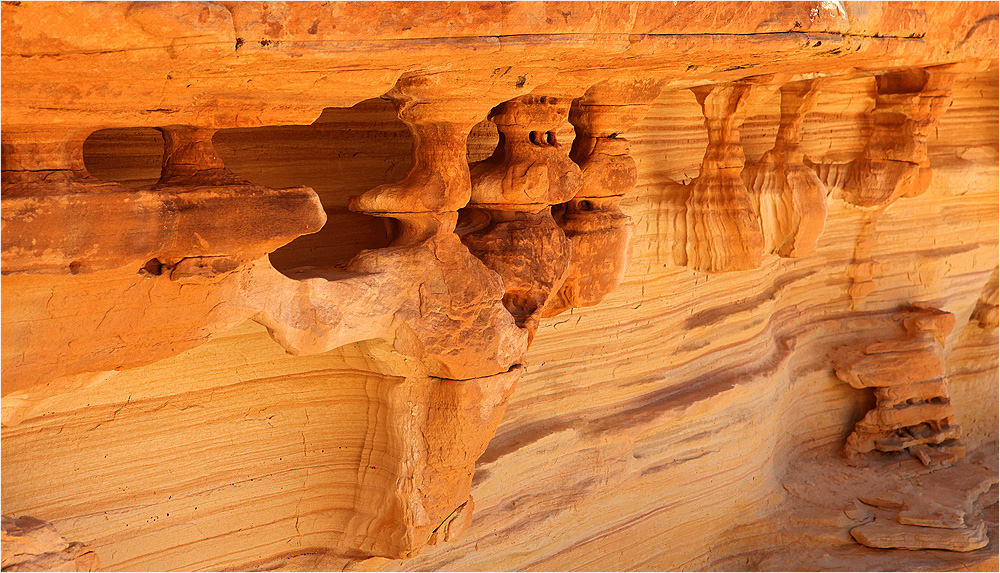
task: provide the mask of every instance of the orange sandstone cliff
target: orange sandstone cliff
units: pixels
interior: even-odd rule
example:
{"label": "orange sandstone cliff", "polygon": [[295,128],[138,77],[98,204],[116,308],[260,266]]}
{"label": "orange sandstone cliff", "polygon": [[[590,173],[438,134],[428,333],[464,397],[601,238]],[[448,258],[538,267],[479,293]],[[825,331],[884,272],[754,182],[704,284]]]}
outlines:
{"label": "orange sandstone cliff", "polygon": [[995,570],[998,566],[998,8],[991,2],[717,2],[2,2],[2,570]]}

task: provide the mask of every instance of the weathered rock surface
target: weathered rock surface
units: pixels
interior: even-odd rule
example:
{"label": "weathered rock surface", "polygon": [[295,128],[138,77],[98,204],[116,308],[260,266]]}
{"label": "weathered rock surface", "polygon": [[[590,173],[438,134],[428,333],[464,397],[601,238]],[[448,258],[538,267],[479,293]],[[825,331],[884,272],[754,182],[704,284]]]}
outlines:
{"label": "weathered rock surface", "polygon": [[985,547],[989,542],[984,524],[980,520],[973,525],[956,529],[946,529],[931,527],[918,527],[889,522],[876,521],[854,528],[851,532],[853,537],[866,546],[875,548],[924,549],[938,549],[956,551],[971,551]]}
{"label": "weathered rock surface", "polygon": [[[997,569],[998,8],[993,3],[558,3],[6,3],[2,4],[2,323],[3,503],[4,523],[4,555],[30,555],[37,569],[102,567],[111,570],[740,570]],[[7,525],[46,538],[30,551],[7,552]]]}
{"label": "weathered rock surface", "polygon": [[2,521],[2,571],[95,571],[99,569],[100,563],[97,555],[78,542],[68,543],[50,523],[26,516],[15,519],[4,515]]}

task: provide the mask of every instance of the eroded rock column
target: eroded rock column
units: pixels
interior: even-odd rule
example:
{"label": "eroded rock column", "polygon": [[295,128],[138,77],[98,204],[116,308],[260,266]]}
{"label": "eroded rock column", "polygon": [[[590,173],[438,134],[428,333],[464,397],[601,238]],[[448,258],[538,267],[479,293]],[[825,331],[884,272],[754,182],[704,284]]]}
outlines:
{"label": "eroded rock column", "polygon": [[476,462],[493,436],[521,374],[521,368],[517,366],[505,373],[468,380],[452,380],[429,377],[411,376],[371,383],[366,389],[369,401],[368,430],[359,467],[358,481],[353,512],[343,539],[346,556],[362,558],[369,556],[404,558],[416,555],[427,545],[454,539],[469,525],[475,502],[469,494]]}
{"label": "eroded rock column", "polygon": [[462,217],[468,229],[462,236],[463,243],[490,268],[500,274],[504,282],[504,304],[519,326],[526,328],[533,337],[544,308],[562,287],[569,271],[572,243],[553,218],[550,206],[571,200],[581,188],[581,170],[568,156],[568,147],[557,141],[556,131],[566,120],[571,101],[568,97],[528,95],[500,104],[488,116],[498,126],[499,143],[493,155],[472,169],[472,201]]}
{"label": "eroded rock column", "polygon": [[[363,252],[347,265],[348,272],[371,276],[388,275],[396,279],[383,284],[386,298],[406,298],[404,304],[392,314],[390,346],[371,345],[371,352],[385,372],[400,377],[371,391],[370,398],[374,409],[359,471],[355,510],[343,540],[348,554],[400,558],[414,555],[429,543],[452,538],[467,525],[474,504],[469,495],[475,463],[494,432],[521,371],[519,366],[527,346],[528,332],[519,326],[503,303],[505,292],[502,278],[469,252],[454,232],[459,210],[469,202],[472,188],[466,156],[466,139],[471,129],[495,103],[496,94],[481,94],[475,100],[438,83],[442,78],[416,77],[402,79],[389,94],[401,119],[409,125],[415,135],[412,170],[401,182],[377,187],[352,201],[352,209],[393,220],[395,238],[388,248]],[[504,99],[518,93],[512,84]]]}
{"label": "eroded rock column", "polygon": [[690,184],[685,205],[685,247],[683,264],[694,270],[711,273],[754,269],[761,265],[764,240],[749,192],[741,177],[745,162],[745,157],[740,139],[739,126],[778,88],[762,83],[742,81],[692,89],[703,110],[708,136],[708,144],[699,177]]}
{"label": "eroded rock column", "polygon": [[655,80],[629,79],[625,80],[606,80],[592,87],[580,98],[573,102],[569,118],[577,134],[569,157],[580,166],[583,184],[573,198],[564,204],[557,219],[566,235],[572,242],[572,259],[565,283],[544,311],[544,316],[553,316],[570,308],[596,305],[624,279],[634,234],[634,226],[619,206],[623,197],[634,189],[637,179],[635,162],[629,154],[629,141],[619,135],[642,119],[661,90],[661,83]]}
{"label": "eroded rock column", "polygon": [[401,80],[387,96],[393,101],[401,118],[414,132],[413,168],[402,181],[377,187],[352,200],[351,208],[375,216],[391,218],[395,236],[389,248],[363,252],[348,264],[347,271],[362,274],[394,273],[401,279],[397,288],[403,289],[420,304],[406,305],[396,313],[395,320],[408,326],[396,331],[394,346],[401,354],[417,358],[430,376],[457,379],[468,379],[503,372],[522,360],[528,334],[517,326],[501,302],[504,295],[503,280],[468,251],[454,231],[459,210],[469,202],[472,186],[466,157],[466,141],[469,131],[481,118],[489,100],[474,102],[449,94],[447,88],[419,76]]}
{"label": "eroded rock column", "polygon": [[781,116],[774,147],[763,155],[759,161],[746,167],[742,173],[742,179],[749,192],[754,209],[760,219],[764,253],[774,253],[787,258],[796,258],[812,253],[825,226],[827,213],[826,188],[815,172],[804,164],[804,155],[800,143],[800,130],[804,118],[814,107],[819,94],[819,79],[784,84],[780,89],[781,105]]}
{"label": "eroded rock column", "polygon": [[954,78],[950,65],[899,71],[876,76],[876,103],[873,111],[874,129],[861,157],[852,162],[844,189],[844,200],[861,207],[877,207],[886,206],[900,197],[912,197],[924,193],[928,188],[932,174],[927,154],[927,139],[951,103],[951,88]]}
{"label": "eroded rock column", "polygon": [[871,257],[878,234],[877,228],[880,215],[899,198],[918,196],[927,190],[933,175],[927,153],[927,140],[951,103],[951,88],[955,75],[955,65],[913,68],[875,76],[876,89],[875,106],[872,112],[873,130],[860,157],[843,167],[815,166],[828,187],[842,187],[844,201],[865,210],[853,260],[848,270],[851,281],[849,292],[854,310],[862,309],[867,296],[875,287],[874,281],[880,270],[880,264]]}

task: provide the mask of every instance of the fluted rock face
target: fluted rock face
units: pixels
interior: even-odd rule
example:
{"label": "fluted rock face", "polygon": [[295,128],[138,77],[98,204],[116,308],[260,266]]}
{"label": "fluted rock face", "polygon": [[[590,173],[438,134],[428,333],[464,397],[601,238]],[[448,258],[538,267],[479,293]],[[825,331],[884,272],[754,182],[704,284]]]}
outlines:
{"label": "fluted rock face", "polygon": [[813,109],[819,96],[820,82],[815,79],[799,83],[787,84],[780,89],[781,117],[773,148],[764,154],[759,161],[743,169],[742,177],[750,194],[754,209],[761,223],[764,252],[792,258],[804,256],[812,252],[825,226],[827,214],[827,189],[814,171],[803,163],[804,155],[800,144],[802,123],[807,113]]}
{"label": "fluted rock face", "polygon": [[364,446],[365,462],[359,466],[358,485],[354,506],[358,509],[347,524],[343,542],[349,551],[389,558],[404,558],[419,553],[429,542],[448,541],[457,537],[467,525],[475,502],[468,495],[477,459],[481,456],[501,419],[508,401],[521,374],[519,366],[508,372],[467,381],[426,378],[388,379],[366,389],[372,402]]}
{"label": "fluted rock face", "polygon": [[871,135],[862,157],[852,163],[845,190],[845,198],[853,204],[864,207],[876,207],[885,206],[900,197],[911,197],[926,192],[931,175],[925,142],[941,116],[951,103],[951,85],[954,76],[950,65],[923,69],[913,69],[881,75],[876,77],[877,97],[872,115],[874,123]]}
{"label": "fluted rock face", "polygon": [[4,568],[139,570],[592,570],[997,569],[997,8],[989,3],[351,3],[4,3],[3,8],[2,365]]}
{"label": "fluted rock face", "polygon": [[740,141],[739,126],[773,90],[747,81],[723,85],[697,88],[695,94],[703,109],[708,135],[708,145],[699,177],[691,184],[685,206],[685,257],[683,264],[702,272],[716,272],[746,270],[760,266],[764,244],[759,220],[756,216],[748,191],[741,178],[745,160]]}

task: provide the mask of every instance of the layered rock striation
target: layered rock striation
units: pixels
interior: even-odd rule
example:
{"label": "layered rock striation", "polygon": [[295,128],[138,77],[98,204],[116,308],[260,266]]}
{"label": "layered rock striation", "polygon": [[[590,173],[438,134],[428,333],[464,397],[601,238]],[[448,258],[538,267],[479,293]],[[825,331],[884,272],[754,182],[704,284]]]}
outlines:
{"label": "layered rock striation", "polygon": [[996,566],[997,349],[997,8],[991,3],[413,3],[6,3],[3,18],[2,218],[4,570],[348,569],[603,569],[988,568]]}

